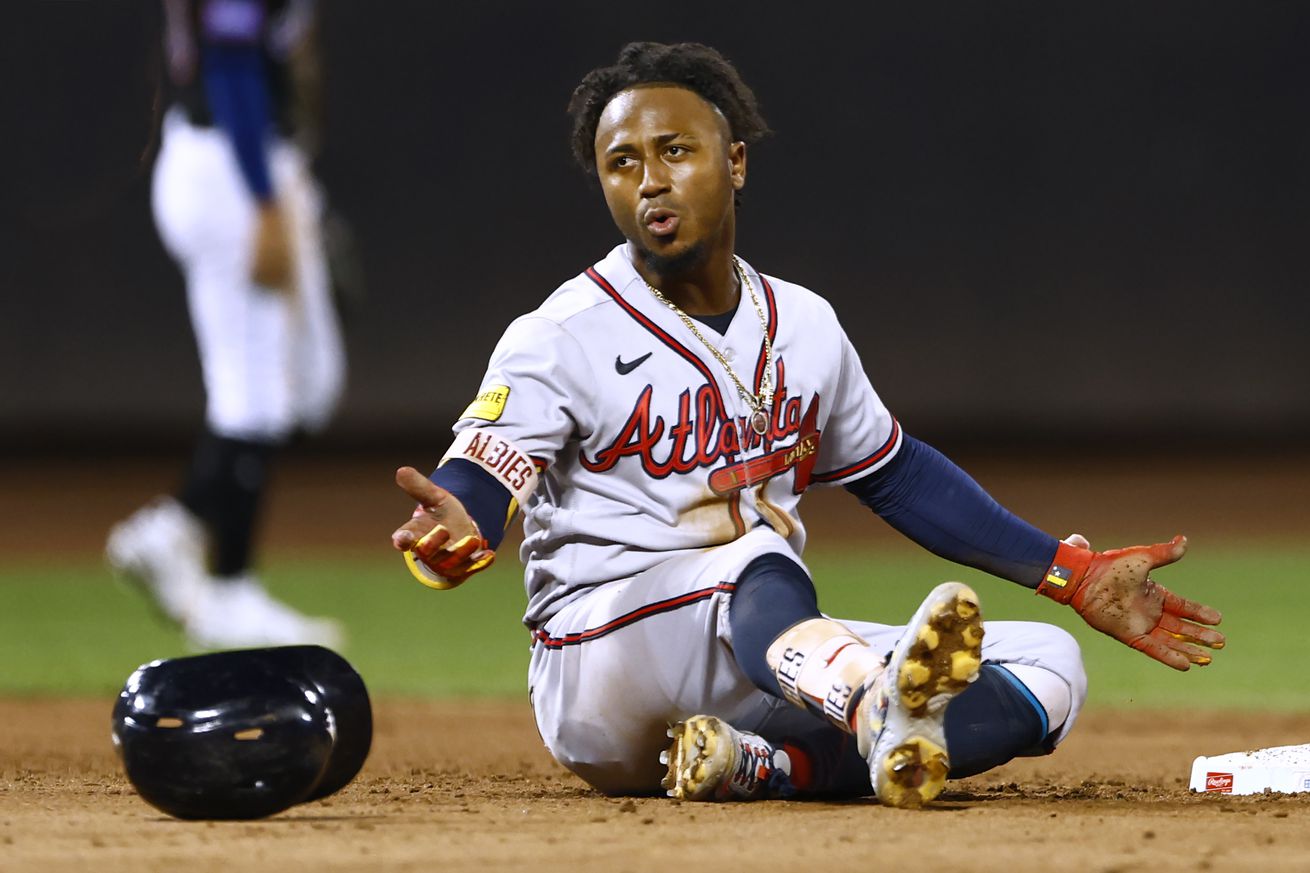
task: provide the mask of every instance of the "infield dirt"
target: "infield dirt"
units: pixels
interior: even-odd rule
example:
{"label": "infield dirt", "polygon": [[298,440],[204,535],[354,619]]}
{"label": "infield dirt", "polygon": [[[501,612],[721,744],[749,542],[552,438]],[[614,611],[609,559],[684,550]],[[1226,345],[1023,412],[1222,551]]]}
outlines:
{"label": "infield dirt", "polygon": [[166,817],[141,801],[123,775],[108,739],[110,700],[0,700],[0,868],[7,871],[282,870],[520,870],[534,868],[607,871],[749,870],[1086,871],[1234,870],[1291,871],[1310,868],[1310,794],[1241,798],[1190,794],[1185,783],[1191,760],[1178,750],[1196,748],[1198,736],[1214,753],[1310,737],[1310,718],[1303,716],[1244,716],[1090,712],[1055,756],[1012,763],[984,776],[953,783],[934,808],[917,812],[891,810],[870,802],[773,801],[750,804],[681,804],[664,798],[610,798],[597,794],[551,760],[538,740],[526,702],[380,700],[374,751],[357,780],[330,798],[257,822],[183,822]]}

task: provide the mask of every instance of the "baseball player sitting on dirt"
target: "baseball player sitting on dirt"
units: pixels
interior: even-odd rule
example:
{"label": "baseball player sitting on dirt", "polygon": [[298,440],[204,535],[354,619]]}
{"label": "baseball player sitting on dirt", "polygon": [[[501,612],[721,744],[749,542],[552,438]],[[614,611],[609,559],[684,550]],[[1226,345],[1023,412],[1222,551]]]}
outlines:
{"label": "baseball player sitting on dirt", "polygon": [[736,198],[746,181],[748,147],[768,132],[751,91],[721,54],[700,44],[633,43],[623,48],[616,65],[589,72],[571,98],[574,156],[597,179],[624,242],[509,326],[493,353],[478,395],[455,424],[455,440],[431,478],[403,466],[396,481],[420,505],[391,538],[417,578],[435,588],[452,588],[489,564],[516,509],[524,511],[531,698],[541,735],[555,758],[594,787],[611,794],[666,792],[688,801],[870,793],[890,806],[918,807],[939,795],[947,778],[974,775],[1021,755],[1048,754],[1070,732],[1085,697],[1086,680],[1077,643],[1060,628],[1029,622],[983,622],[976,593],[955,581],[936,587],[904,626],[833,620],[822,613],[801,555],[807,534],[796,507],[810,485],[841,485],[907,537],[943,557],[1006,578],[1072,607],[1093,627],[1178,670],[1210,663],[1202,646],[1223,647],[1217,610],[1177,597],[1149,579],[1150,570],[1183,557],[1186,540],[1096,553],[1076,534],[1062,542],[1009,513],[940,453],[904,432],[874,391],[830,304],[808,289],[759,272],[734,254]]}

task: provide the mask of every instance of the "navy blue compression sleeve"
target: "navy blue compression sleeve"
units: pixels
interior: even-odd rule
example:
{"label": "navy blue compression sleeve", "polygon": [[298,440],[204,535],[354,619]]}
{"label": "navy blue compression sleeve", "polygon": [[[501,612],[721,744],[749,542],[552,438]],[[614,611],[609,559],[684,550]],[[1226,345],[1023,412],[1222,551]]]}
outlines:
{"label": "navy blue compression sleeve", "polygon": [[272,186],[266,150],[266,139],[271,127],[271,103],[264,71],[264,60],[257,45],[211,45],[205,47],[202,63],[202,72],[207,98],[215,122],[231,139],[241,172],[252,195],[262,203],[272,198]]}
{"label": "navy blue compression sleeve", "polygon": [[900,451],[887,465],[844,487],[905,536],[938,555],[1035,589],[1053,560],[1059,541],[1009,512],[984,491],[971,477],[932,447],[905,434]]}
{"label": "navy blue compression sleeve", "polygon": [[512,495],[494,476],[476,463],[460,458],[452,458],[436,469],[429,477],[432,482],[454,495],[477,524],[490,549],[495,550],[503,539],[509,520],[509,509]]}

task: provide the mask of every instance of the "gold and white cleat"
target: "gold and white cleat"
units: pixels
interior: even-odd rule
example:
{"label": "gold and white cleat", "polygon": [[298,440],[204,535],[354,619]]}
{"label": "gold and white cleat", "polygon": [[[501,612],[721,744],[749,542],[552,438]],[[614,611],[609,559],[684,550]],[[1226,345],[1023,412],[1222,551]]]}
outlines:
{"label": "gold and white cleat", "polygon": [[669,768],[661,784],[668,796],[678,800],[700,801],[745,800],[789,796],[792,792],[788,779],[789,761],[785,752],[778,750],[757,735],[736,730],[720,718],[707,715],[695,715],[670,727],[667,732],[672,741],[670,748],[660,754],[660,762]]}
{"label": "gold and white cleat", "polygon": [[856,723],[859,749],[868,762],[875,794],[882,803],[893,807],[918,808],[936,798],[943,789],[950,766],[944,728],[946,705],[976,679],[981,667],[982,619],[977,595],[968,585],[947,581],[933,590],[919,607],[890,656],[885,670],[876,677],[859,706]]}

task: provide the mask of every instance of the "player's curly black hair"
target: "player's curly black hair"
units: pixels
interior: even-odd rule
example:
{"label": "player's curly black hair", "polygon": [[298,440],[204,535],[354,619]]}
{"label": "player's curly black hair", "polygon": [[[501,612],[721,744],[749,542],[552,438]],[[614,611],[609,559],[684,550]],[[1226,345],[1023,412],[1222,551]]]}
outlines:
{"label": "player's curly black hair", "polygon": [[594,143],[599,119],[605,107],[617,93],[637,85],[667,83],[687,88],[717,107],[727,120],[733,140],[751,145],[771,133],[760,112],[755,95],[743,81],[735,67],[715,49],[698,43],[665,44],[653,42],[632,42],[622,47],[616,64],[591,70],[582,80],[573,93],[568,106],[573,122],[571,145],[574,159],[588,175],[596,170]]}

